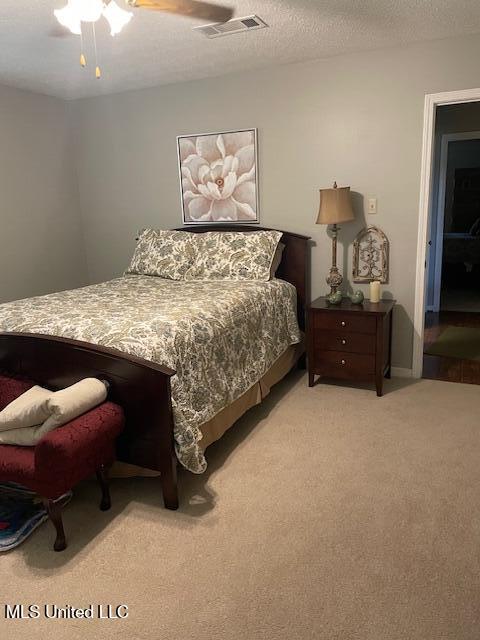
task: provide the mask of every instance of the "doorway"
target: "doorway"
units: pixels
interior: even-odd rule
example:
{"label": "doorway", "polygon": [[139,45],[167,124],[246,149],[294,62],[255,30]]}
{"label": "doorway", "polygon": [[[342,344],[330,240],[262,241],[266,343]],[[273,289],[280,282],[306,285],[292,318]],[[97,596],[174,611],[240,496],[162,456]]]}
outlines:
{"label": "doorway", "polygon": [[425,108],[420,210],[417,261],[417,279],[415,313],[414,376],[480,384],[480,89],[425,96]]}
{"label": "doorway", "polygon": [[[480,131],[469,131],[454,133],[445,133],[445,128],[469,128],[473,116],[480,126],[480,102],[457,106],[454,111],[449,106],[438,108],[435,141],[433,187],[434,193],[430,229],[429,253],[427,263],[427,312],[453,311],[466,312],[480,312]],[[469,118],[462,122],[462,107],[469,110]]]}

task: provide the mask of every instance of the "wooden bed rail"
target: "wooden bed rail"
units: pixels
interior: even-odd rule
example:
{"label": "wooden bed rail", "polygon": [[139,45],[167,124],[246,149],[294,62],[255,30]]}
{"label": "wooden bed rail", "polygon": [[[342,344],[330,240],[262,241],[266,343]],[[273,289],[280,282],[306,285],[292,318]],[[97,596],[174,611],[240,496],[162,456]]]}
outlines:
{"label": "wooden bed rail", "polygon": [[65,338],[35,334],[13,333],[0,333],[0,369],[11,374],[27,378],[52,389],[64,388],[86,377],[101,378],[110,384],[109,399],[119,404],[125,410],[126,428],[117,441],[117,457],[121,461],[160,471],[164,501],[167,508],[178,509],[178,497],[176,475],[177,462],[174,449],[173,424],[170,389],[170,378],[176,373],[167,367],[126,354],[117,350]]}

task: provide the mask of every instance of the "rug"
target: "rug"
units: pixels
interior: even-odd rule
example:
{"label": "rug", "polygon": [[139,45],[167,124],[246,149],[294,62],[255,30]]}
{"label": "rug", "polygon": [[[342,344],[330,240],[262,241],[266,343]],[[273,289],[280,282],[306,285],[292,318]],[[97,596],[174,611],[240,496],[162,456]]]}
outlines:
{"label": "rug", "polygon": [[[15,483],[0,484],[0,552],[8,551],[18,546],[28,538],[33,532],[38,527],[49,517],[42,503],[41,499],[33,492]],[[71,499],[73,493],[69,492],[57,500],[62,501],[62,506]]]}
{"label": "rug", "polygon": [[480,361],[480,328],[449,326],[443,332],[435,342],[425,350],[425,354],[432,355],[471,360]]}

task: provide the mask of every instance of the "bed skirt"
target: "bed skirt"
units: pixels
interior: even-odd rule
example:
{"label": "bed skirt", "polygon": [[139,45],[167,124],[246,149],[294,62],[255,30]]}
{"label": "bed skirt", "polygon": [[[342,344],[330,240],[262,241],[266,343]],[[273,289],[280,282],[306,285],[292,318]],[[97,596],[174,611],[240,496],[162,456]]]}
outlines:
{"label": "bed skirt", "polygon": [[[215,416],[207,422],[200,426],[203,437],[199,444],[204,451],[212,444],[221,438],[227,430],[231,428],[241,416],[245,414],[249,409],[261,403],[269,393],[272,387],[285,377],[296,364],[305,351],[304,341],[298,344],[289,346],[258,382],[239,398],[222,410]],[[110,477],[131,477],[135,476],[150,477],[160,476],[159,472],[120,462],[115,462],[110,473]]]}

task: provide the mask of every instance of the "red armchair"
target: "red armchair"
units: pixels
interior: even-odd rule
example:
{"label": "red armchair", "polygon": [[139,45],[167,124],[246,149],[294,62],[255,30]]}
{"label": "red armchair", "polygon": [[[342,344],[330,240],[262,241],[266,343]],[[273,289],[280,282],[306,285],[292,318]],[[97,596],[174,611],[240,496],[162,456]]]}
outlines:
{"label": "red armchair", "polygon": [[[66,542],[61,513],[61,506],[56,500],[82,480],[96,473],[102,492],[100,510],[108,510],[111,506],[107,471],[115,457],[115,439],[124,427],[123,411],[119,406],[110,402],[106,402],[65,425],[45,435],[35,447],[24,447],[8,445],[0,445],[0,481],[16,482],[38,493],[43,499],[50,518],[56,530],[55,551],[60,551],[66,548]],[[33,386],[34,382],[22,381],[0,375],[0,410],[20,395]]]}

